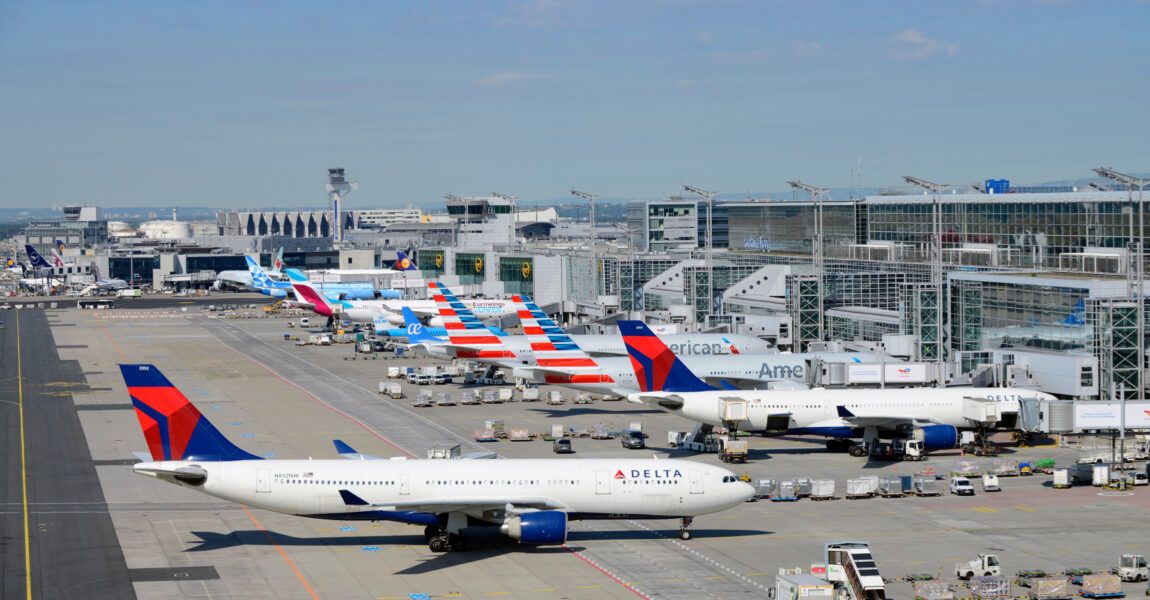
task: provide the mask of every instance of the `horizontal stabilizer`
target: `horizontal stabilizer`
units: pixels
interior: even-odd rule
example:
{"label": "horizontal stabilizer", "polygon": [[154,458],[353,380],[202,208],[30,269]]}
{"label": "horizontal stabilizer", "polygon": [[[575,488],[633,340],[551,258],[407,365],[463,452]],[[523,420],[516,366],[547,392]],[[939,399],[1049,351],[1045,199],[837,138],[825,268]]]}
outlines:
{"label": "horizontal stabilizer", "polygon": [[840,418],[850,418],[856,416],[852,412],[848,410],[845,406],[840,405],[836,407],[837,413]]}
{"label": "horizontal stabilizer", "polygon": [[333,440],[333,443],[338,453],[345,458],[356,460],[382,460],[378,457],[359,453],[344,442],[340,440]]}
{"label": "horizontal stabilizer", "polygon": [[349,506],[366,506],[370,504],[345,488],[338,491],[344,503]]}

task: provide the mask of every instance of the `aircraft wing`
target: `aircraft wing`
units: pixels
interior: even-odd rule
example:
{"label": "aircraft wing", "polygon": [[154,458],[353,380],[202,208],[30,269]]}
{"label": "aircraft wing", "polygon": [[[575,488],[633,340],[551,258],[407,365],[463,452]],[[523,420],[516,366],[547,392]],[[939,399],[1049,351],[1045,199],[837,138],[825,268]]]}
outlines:
{"label": "aircraft wing", "polygon": [[856,415],[843,406],[837,406],[838,416],[844,421],[853,426],[865,427],[868,426],[893,428],[898,426],[938,424],[938,421],[931,419],[924,419],[895,414],[889,415],[866,415],[864,416]]}
{"label": "aircraft wing", "polygon": [[150,473],[160,476],[175,478],[188,483],[202,483],[207,478],[207,472],[201,467],[197,465],[189,465],[183,466],[173,469],[166,469],[155,467],[145,467],[138,464],[133,468],[137,472]]}
{"label": "aircraft wing", "polygon": [[565,510],[568,506],[551,498],[525,496],[498,500],[488,497],[471,498],[467,497],[392,503],[370,504],[349,490],[343,489],[338,491],[347,506],[359,506],[377,508],[387,510],[441,513],[465,510],[492,510],[503,509],[511,512],[537,510]]}
{"label": "aircraft wing", "polygon": [[666,410],[674,410],[682,408],[685,402],[684,398],[678,394],[665,392],[642,392],[638,393],[633,393],[627,396],[629,401],[639,403]]}

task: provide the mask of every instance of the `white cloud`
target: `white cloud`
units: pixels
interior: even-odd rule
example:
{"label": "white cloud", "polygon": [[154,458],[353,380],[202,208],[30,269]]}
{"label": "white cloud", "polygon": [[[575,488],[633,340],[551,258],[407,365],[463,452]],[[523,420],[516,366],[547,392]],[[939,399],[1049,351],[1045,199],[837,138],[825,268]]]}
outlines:
{"label": "white cloud", "polygon": [[944,43],[930,38],[917,29],[909,28],[901,31],[893,36],[893,47],[892,54],[897,58],[918,61],[926,60],[940,53],[944,53],[952,58],[958,54],[958,44]]}
{"label": "white cloud", "polygon": [[533,79],[539,78],[541,76],[527,73],[509,72],[503,72],[491,75],[475,82],[476,85],[486,87],[492,87],[504,85],[517,81]]}

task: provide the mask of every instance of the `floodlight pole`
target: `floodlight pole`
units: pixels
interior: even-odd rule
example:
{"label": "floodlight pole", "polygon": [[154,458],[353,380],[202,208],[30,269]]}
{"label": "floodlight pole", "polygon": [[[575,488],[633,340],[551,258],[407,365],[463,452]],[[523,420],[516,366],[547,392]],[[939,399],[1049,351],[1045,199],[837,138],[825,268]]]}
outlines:
{"label": "floodlight pole", "polygon": [[818,301],[819,323],[818,334],[821,342],[825,336],[825,331],[824,327],[825,319],[823,299],[824,280],[825,272],[823,228],[824,224],[823,211],[823,196],[829,192],[830,188],[822,188],[802,183],[801,181],[796,180],[786,182],[793,188],[808,192],[815,206],[814,217],[814,234],[812,242],[812,260],[814,269],[818,282]]}
{"label": "floodlight pole", "polygon": [[582,192],[572,188],[570,193],[588,200],[590,204],[590,212],[589,216],[590,228],[589,234],[590,246],[590,250],[589,254],[591,261],[590,267],[592,280],[594,285],[591,301],[595,301],[598,295],[599,284],[598,286],[597,250],[596,243],[597,239],[595,229],[595,202],[600,196]]}
{"label": "floodlight pole", "polygon": [[938,348],[936,357],[938,368],[938,375],[940,386],[944,381],[943,371],[944,365],[944,351],[943,341],[944,337],[943,314],[944,309],[943,294],[943,283],[944,277],[943,268],[941,232],[942,227],[941,204],[941,191],[951,186],[931,182],[911,176],[904,176],[903,179],[907,182],[921,187],[933,193],[934,199],[932,228],[934,232],[934,258],[932,272],[932,282],[936,290],[937,314],[937,340]]}
{"label": "floodlight pole", "polygon": [[713,216],[713,198],[717,193],[708,191],[688,185],[683,185],[684,190],[701,196],[706,200],[707,206],[706,227],[705,264],[708,274],[708,291],[707,302],[708,314],[712,314],[716,312],[713,304],[714,289],[713,276],[713,256],[712,252],[713,244],[712,222]]}
{"label": "floodlight pole", "polygon": [[1136,186],[1139,192],[1137,205],[1138,221],[1137,243],[1133,229],[1133,210],[1130,221],[1130,245],[1135,249],[1136,259],[1131,263],[1135,270],[1135,285],[1131,295],[1136,300],[1138,358],[1137,400],[1145,400],[1145,384],[1143,380],[1145,372],[1146,351],[1144,291],[1145,281],[1145,257],[1143,188],[1150,182],[1150,178],[1137,177],[1117,172],[1107,167],[1100,167],[1093,170],[1098,176],[1116,181],[1127,186],[1131,204],[1133,204],[1133,191]]}

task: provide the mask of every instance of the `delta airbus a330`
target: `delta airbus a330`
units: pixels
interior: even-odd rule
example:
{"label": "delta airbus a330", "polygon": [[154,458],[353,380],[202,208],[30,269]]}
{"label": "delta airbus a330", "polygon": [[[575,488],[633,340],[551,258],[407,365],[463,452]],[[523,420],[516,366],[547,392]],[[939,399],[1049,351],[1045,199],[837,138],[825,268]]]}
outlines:
{"label": "delta airbus a330", "polygon": [[151,460],[134,465],[135,472],[230,501],[277,512],[320,519],[386,521],[423,525],[430,549],[437,552],[464,549],[463,528],[474,525],[497,526],[503,534],[528,544],[556,545],[565,543],[570,519],[681,519],[679,538],[690,539],[689,526],[694,516],[722,511],[748,500],[754,489],[724,468],[692,461],[606,459],[382,460],[360,454],[336,439],[335,447],[347,460],[264,460],[233,445],[151,364],[127,364],[121,370],[148,445]]}

